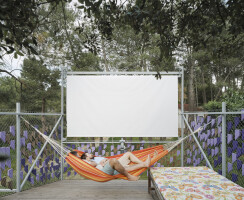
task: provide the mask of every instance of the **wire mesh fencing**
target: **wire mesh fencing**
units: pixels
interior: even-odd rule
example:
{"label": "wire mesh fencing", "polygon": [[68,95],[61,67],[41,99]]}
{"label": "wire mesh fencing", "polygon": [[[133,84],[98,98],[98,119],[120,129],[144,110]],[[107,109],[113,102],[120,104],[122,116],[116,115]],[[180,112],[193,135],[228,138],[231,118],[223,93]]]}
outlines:
{"label": "wire mesh fencing", "polygon": [[[222,160],[224,155],[226,159],[226,177],[236,183],[243,187],[244,185],[244,119],[244,114],[226,114],[226,128],[225,132],[226,136],[226,152],[222,152],[222,137],[223,131],[222,122],[222,115],[203,115],[205,116],[189,115],[188,118],[188,122],[190,127],[193,131],[198,129],[200,127],[204,128],[195,134],[200,147],[199,147],[193,136],[189,136],[184,143],[184,166],[205,166],[210,167],[204,157],[205,154],[208,160],[214,171],[215,171],[222,175],[223,173],[222,168],[223,163]],[[188,130],[185,130],[185,134],[189,134],[189,127]],[[204,153],[202,153],[201,148]]]}
{"label": "wire mesh fencing", "polygon": [[[23,185],[22,190],[26,190],[27,189],[56,181],[60,179],[61,169],[61,159],[59,154],[47,143],[43,149],[43,147],[46,142],[44,138],[32,127],[23,120],[21,122],[21,155],[21,173],[20,171],[21,180],[25,180],[26,176],[30,173],[25,184]],[[31,116],[29,115],[24,117],[28,122],[43,133],[48,136],[50,135],[59,117],[53,116]],[[55,130],[53,131],[52,138],[60,142],[61,139],[60,126]],[[31,168],[34,163],[33,169]],[[41,155],[38,157],[39,153]]]}
{"label": "wire mesh fencing", "polygon": [[[14,115],[9,115],[5,114],[7,115],[0,115],[0,155],[5,157],[7,159],[2,159],[0,162],[0,189],[11,189],[11,190],[16,188],[16,131],[15,126],[16,116]],[[5,193],[1,194],[0,192],[0,196],[5,195],[7,194]]]}

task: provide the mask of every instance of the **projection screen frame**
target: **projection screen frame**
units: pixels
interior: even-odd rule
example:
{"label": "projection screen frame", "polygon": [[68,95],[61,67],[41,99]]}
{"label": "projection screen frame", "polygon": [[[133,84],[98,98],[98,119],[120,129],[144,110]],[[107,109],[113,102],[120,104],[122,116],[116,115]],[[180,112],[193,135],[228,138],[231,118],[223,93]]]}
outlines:
{"label": "projection screen frame", "polygon": [[[179,66],[179,71],[167,72],[118,72],[83,72],[73,71],[71,72],[63,69],[62,67],[61,76],[61,115],[64,116],[64,85],[67,75],[159,75],[164,75],[168,76],[173,75],[178,75],[178,78],[181,78],[181,92],[181,97],[178,96],[178,98],[181,98],[181,114],[180,112],[181,118],[181,138],[185,137],[184,136],[184,108],[184,92],[183,93],[182,91],[184,91],[184,68],[183,66]],[[63,137],[63,133],[64,117],[62,117],[61,124],[61,143],[62,147],[64,143],[73,143],[72,141],[68,141],[66,140],[68,139]],[[183,168],[184,164],[184,144],[182,141],[181,146],[181,165]],[[63,158],[61,158],[61,181],[63,178],[63,166],[64,162]],[[159,143],[165,143],[165,141],[156,141]],[[118,143],[120,143],[124,142],[123,137],[122,140]]]}

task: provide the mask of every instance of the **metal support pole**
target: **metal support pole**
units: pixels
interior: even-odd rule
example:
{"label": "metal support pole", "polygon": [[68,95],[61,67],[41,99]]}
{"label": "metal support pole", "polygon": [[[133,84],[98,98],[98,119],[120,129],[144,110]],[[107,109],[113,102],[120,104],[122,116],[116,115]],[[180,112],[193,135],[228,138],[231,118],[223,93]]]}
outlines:
{"label": "metal support pole", "polygon": [[20,182],[20,176],[21,162],[21,158],[20,141],[20,135],[21,131],[20,120],[21,120],[20,117],[21,108],[20,107],[20,103],[16,103],[16,189],[17,187],[16,192],[20,192],[21,191]]}
{"label": "metal support pole", "polygon": [[[181,138],[184,138],[184,114],[183,116],[184,110],[184,69],[185,68],[181,67]],[[184,141],[182,141],[181,146],[181,167],[185,166],[184,165]]]}
{"label": "metal support pole", "polygon": [[[195,135],[196,134],[193,134],[192,135],[197,144],[200,150],[203,155],[203,156],[205,159],[209,167],[213,170],[213,168],[208,159],[200,144],[197,139]],[[191,128],[184,115],[183,116],[183,117],[185,121],[185,122],[189,129],[191,133],[194,133],[193,132]]]}
{"label": "metal support pole", "polygon": [[[63,90],[64,80],[63,82],[64,78],[64,71],[62,67],[61,76],[61,113],[62,117],[61,122],[61,148],[63,148],[63,124],[64,118],[63,120],[64,116],[64,104],[63,106],[64,102],[63,103],[64,99],[64,94]],[[64,164],[63,155],[62,156],[63,152],[61,150],[61,180],[63,180],[63,168]]]}
{"label": "metal support pole", "polygon": [[226,176],[226,114],[224,114],[226,111],[226,103],[224,102],[222,102],[222,113],[223,111],[222,118],[222,174],[225,178]]}

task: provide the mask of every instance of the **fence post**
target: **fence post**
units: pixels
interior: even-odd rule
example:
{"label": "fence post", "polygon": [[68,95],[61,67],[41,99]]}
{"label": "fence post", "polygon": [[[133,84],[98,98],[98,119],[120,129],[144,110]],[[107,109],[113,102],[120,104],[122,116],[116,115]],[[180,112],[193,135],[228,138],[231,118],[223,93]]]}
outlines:
{"label": "fence post", "polygon": [[20,175],[21,163],[21,159],[20,142],[20,135],[21,131],[20,128],[21,130],[20,123],[20,103],[16,103],[16,186],[17,192],[20,192],[21,188],[20,187]]}
{"label": "fence post", "polygon": [[222,174],[225,178],[226,176],[226,103],[224,102],[222,102]]}

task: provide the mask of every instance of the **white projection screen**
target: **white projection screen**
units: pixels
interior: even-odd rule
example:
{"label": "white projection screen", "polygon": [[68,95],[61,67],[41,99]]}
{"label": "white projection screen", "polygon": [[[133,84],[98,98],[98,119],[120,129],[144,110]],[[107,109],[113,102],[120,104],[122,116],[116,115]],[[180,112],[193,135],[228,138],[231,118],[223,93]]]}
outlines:
{"label": "white projection screen", "polygon": [[157,80],[154,76],[91,76],[68,75],[67,80],[67,137],[178,137],[178,76],[162,76],[162,78]]}

